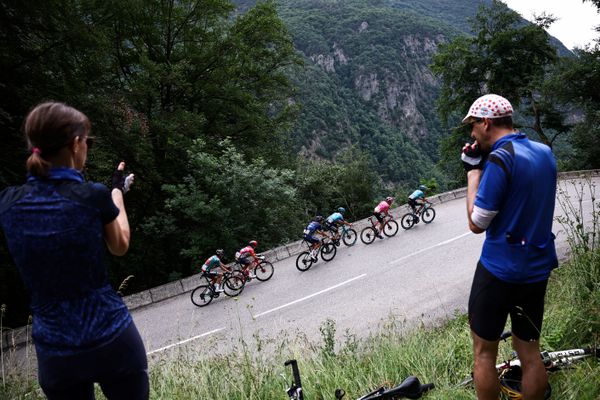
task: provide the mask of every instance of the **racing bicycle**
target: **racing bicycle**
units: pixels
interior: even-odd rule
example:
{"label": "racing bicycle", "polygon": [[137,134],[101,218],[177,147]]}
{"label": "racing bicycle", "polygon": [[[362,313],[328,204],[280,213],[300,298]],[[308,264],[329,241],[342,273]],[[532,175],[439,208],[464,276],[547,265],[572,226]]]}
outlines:
{"label": "racing bicycle", "polygon": [[[409,376],[399,385],[389,389],[383,386],[362,396],[358,400],[388,400],[405,398],[412,399],[418,399],[426,392],[434,388],[434,384],[422,384],[416,376]],[[296,360],[287,360],[284,365],[291,367],[293,379],[289,388],[285,391],[290,400],[304,400],[304,395],[299,372]],[[342,400],[346,392],[342,389],[335,389],[335,399]]]}
{"label": "racing bicycle", "polygon": [[257,254],[258,261],[252,261],[248,266],[242,265],[237,259],[234,266],[234,270],[241,272],[243,275],[245,283],[250,281],[256,278],[257,280],[262,282],[267,281],[273,276],[274,272],[274,267],[272,263],[266,260],[265,256],[261,254]]}
{"label": "racing bicycle", "polygon": [[[577,348],[550,352],[546,351],[539,352],[547,372],[552,372],[572,366],[575,363],[589,357],[593,357],[600,358],[600,348],[596,346],[591,347]],[[500,380],[501,391],[513,398],[521,392],[521,375],[522,377],[521,362],[514,351],[511,357],[495,366]],[[460,386],[466,386],[473,383],[473,375],[460,382]],[[512,335],[510,331],[506,331],[501,335],[500,339],[505,341]],[[551,388],[549,384],[543,397],[547,400],[551,395]]]}
{"label": "racing bicycle", "polygon": [[[370,216],[368,219],[371,225],[364,228],[361,232],[360,237],[362,242],[366,244],[370,244],[374,241],[377,236],[379,231],[377,227],[378,220],[374,216]],[[390,213],[384,217],[383,228],[383,234],[388,237],[391,237],[397,234],[399,228],[398,224]]]}
{"label": "racing bicycle", "polygon": [[434,219],[436,215],[436,211],[435,210],[430,202],[425,202],[416,209],[414,213],[412,211],[405,214],[401,219],[401,224],[403,229],[407,230],[411,228],[421,220],[427,224],[431,223]]}
{"label": "racing bicycle", "polygon": [[340,239],[347,247],[353,246],[356,242],[358,238],[357,231],[352,228],[344,224],[340,226],[341,232],[339,236],[333,238],[333,242],[336,246],[340,247]]}
{"label": "racing bicycle", "polygon": [[[214,284],[211,281],[211,277],[203,272],[200,277],[206,281],[191,291],[191,300],[193,304],[199,307],[204,307],[211,303],[213,299],[219,297],[220,293],[216,291]],[[222,283],[225,295],[231,297],[238,296],[243,291],[246,281],[240,271],[231,271],[223,274]]]}
{"label": "racing bicycle", "polygon": [[309,248],[305,251],[301,252],[297,257],[296,262],[296,268],[301,271],[307,271],[311,267],[313,263],[317,262],[320,253],[322,259],[327,262],[331,261],[337,253],[337,249],[333,241],[328,241],[329,237],[321,239],[318,247],[311,249],[311,244],[305,240],[302,242],[307,244]]}

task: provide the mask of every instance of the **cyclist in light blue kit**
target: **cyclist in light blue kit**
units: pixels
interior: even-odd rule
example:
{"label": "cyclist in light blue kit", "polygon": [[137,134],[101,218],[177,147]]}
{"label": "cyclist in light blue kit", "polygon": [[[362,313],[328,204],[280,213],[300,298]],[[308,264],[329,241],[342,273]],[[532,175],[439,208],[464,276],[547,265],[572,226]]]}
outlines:
{"label": "cyclist in light blue kit", "polygon": [[417,190],[414,191],[408,198],[408,204],[411,208],[413,213],[416,214],[416,207],[424,204],[428,202],[427,201],[425,197],[425,194],[428,189],[425,185],[420,185]]}
{"label": "cyclist in light blue kit", "polygon": [[343,225],[352,226],[349,222],[345,221],[343,215],[346,211],[344,207],[339,207],[336,212],[327,217],[324,224],[326,230],[332,232],[333,236],[333,240],[336,245],[339,246],[339,241],[341,234],[338,229],[339,225]]}

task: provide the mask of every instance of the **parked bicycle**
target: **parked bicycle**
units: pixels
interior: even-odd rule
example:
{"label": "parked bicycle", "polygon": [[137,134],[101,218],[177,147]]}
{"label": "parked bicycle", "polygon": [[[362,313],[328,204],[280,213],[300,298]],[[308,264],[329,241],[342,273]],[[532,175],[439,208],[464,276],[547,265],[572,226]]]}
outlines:
{"label": "parked bicycle", "polygon": [[[364,228],[361,232],[360,237],[362,242],[366,244],[370,244],[374,241],[377,236],[379,231],[377,227],[378,222],[372,215],[368,219],[371,225]],[[383,229],[383,234],[388,237],[392,237],[397,234],[399,228],[398,224],[395,220],[391,214],[389,214],[384,218]]]}
{"label": "parked bicycle", "polygon": [[329,262],[336,256],[337,252],[336,246],[331,238],[327,237],[322,239],[317,247],[311,248],[311,244],[306,241],[302,241],[309,246],[308,250],[300,253],[297,257],[296,262],[296,268],[301,271],[307,271],[312,265],[318,261],[319,254],[324,261]]}
{"label": "parked bicycle", "polygon": [[[575,363],[589,357],[593,357],[600,358],[600,348],[593,346],[594,347],[577,348],[550,352],[546,351],[539,352],[547,372],[552,372],[572,366]],[[514,351],[510,358],[500,363],[495,366],[500,382],[501,391],[509,396],[509,398],[521,398],[521,380],[522,376],[521,363]],[[467,386],[473,382],[473,377],[472,375],[460,383],[461,386]],[[500,339],[505,341],[512,335],[510,331],[502,333]],[[551,388],[549,384],[543,397],[547,400],[551,395]]]}
{"label": "parked bicycle", "polygon": [[245,266],[236,261],[234,265],[234,270],[239,271],[243,274],[244,279],[246,283],[256,278],[257,280],[262,282],[267,281],[273,276],[274,272],[274,267],[272,263],[266,260],[265,256],[261,254],[256,255],[260,261],[253,261],[247,266]]}
{"label": "parked bicycle", "polygon": [[[399,385],[389,389],[383,386],[362,396],[358,400],[387,400],[404,398],[413,399],[418,399],[426,392],[434,388],[434,384],[421,384],[418,378],[414,376],[409,376]],[[291,367],[293,379],[289,388],[285,391],[290,400],[304,400],[304,395],[299,371],[296,360],[287,360],[284,365]],[[342,400],[346,394],[343,389],[335,389],[335,399]]]}
{"label": "parked bicycle", "polygon": [[416,209],[414,213],[412,211],[404,215],[401,219],[401,224],[403,229],[407,230],[411,228],[415,225],[421,220],[427,224],[431,223],[434,219],[436,215],[435,210],[430,202],[425,202]]}
{"label": "parked bicycle", "polygon": [[[201,278],[205,280],[205,282],[194,289],[191,293],[191,300],[193,304],[199,307],[204,307],[211,303],[213,299],[219,297],[220,293],[216,291],[215,287],[208,275],[202,273]],[[240,295],[244,288],[246,282],[242,274],[238,271],[233,271],[231,272],[226,272],[223,276],[222,284],[224,289],[223,293],[228,296],[232,297]]]}

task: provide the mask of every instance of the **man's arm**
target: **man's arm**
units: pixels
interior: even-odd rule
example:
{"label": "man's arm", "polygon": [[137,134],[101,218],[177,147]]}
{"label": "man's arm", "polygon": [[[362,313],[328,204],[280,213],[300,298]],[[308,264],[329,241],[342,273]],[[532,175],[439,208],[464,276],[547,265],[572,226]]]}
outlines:
{"label": "man's arm", "polygon": [[484,230],[475,225],[472,220],[472,216],[474,208],[474,204],[480,181],[482,173],[482,169],[473,169],[467,172],[467,210],[468,222],[470,230],[474,233],[479,234],[484,232]]}

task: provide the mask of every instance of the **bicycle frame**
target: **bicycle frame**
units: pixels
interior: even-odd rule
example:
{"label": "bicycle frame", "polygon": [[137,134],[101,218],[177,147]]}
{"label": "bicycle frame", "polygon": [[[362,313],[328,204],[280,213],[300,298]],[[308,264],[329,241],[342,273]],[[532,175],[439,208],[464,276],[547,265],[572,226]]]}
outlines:
{"label": "bicycle frame", "polygon": [[[574,363],[588,357],[594,356],[600,359],[600,348],[596,347],[589,347],[585,348],[577,348],[550,352],[541,350],[540,355],[546,370],[551,372],[563,368],[571,366]],[[499,375],[505,370],[509,369],[512,367],[521,366],[521,362],[514,352],[512,358],[496,365],[495,367]],[[510,331],[502,333],[500,339],[505,341],[511,335]],[[464,380],[460,385],[463,386],[473,382],[473,376]]]}

